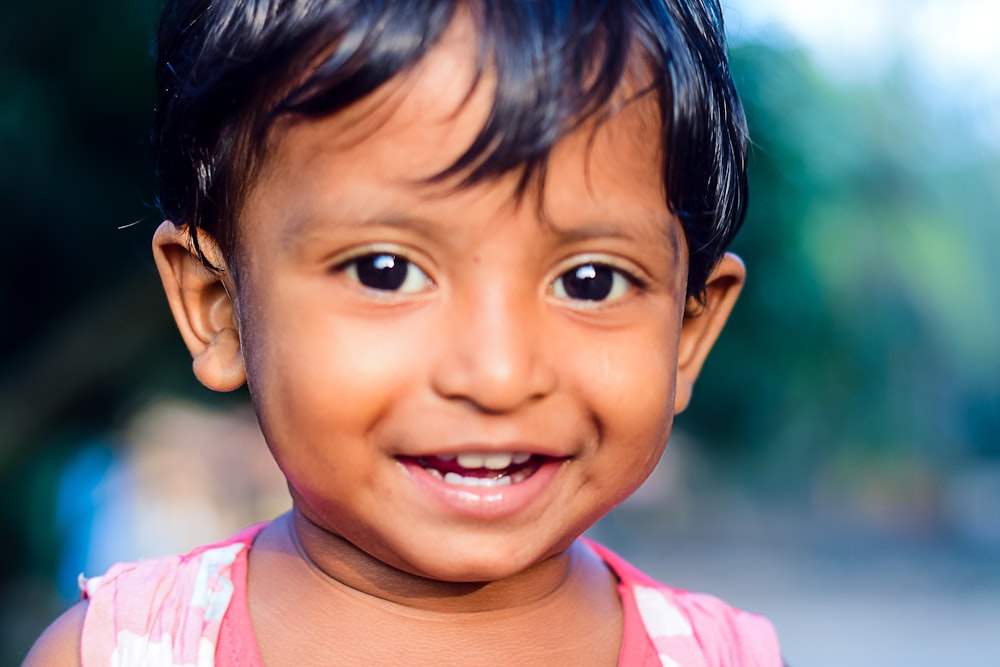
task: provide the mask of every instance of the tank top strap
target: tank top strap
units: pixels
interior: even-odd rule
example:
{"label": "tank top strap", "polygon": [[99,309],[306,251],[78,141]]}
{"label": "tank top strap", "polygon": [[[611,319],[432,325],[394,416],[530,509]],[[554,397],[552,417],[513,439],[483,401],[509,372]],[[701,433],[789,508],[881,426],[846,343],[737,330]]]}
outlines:
{"label": "tank top strap", "polygon": [[226,541],[196,548],[187,554],[113,565],[103,576],[80,580],[83,598],[89,601],[81,638],[82,663],[85,667],[110,665],[213,665],[221,630],[234,598],[241,601],[243,609],[233,610],[236,616],[243,615],[248,629],[249,619],[245,600],[247,555],[253,540],[265,524],[259,524],[245,530]]}
{"label": "tank top strap", "polygon": [[584,543],[606,563],[619,580],[618,590],[623,607],[623,641],[619,665],[661,665],[665,667],[781,667],[783,663],[776,634],[771,623],[764,617],[737,609],[712,596],[669,587],[653,579],[607,548],[585,538]]}

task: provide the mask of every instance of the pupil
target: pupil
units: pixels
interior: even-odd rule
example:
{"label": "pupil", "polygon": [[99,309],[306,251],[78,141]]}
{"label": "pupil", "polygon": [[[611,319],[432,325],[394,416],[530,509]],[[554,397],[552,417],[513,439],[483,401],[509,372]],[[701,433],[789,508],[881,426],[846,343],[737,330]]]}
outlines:
{"label": "pupil", "polygon": [[387,254],[380,254],[358,259],[356,267],[358,280],[367,287],[380,290],[397,290],[404,284],[408,269],[408,262],[393,255]]}
{"label": "pupil", "polygon": [[613,271],[607,267],[595,265],[585,265],[577,268],[568,274],[564,279],[564,287],[567,295],[571,298],[580,300],[599,301],[605,299],[610,294],[613,284]]}

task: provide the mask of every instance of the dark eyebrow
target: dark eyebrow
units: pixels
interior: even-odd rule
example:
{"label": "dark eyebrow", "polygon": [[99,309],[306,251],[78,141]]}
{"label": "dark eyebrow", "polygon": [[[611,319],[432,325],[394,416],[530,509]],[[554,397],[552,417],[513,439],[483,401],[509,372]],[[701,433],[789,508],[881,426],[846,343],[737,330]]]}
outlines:
{"label": "dark eyebrow", "polygon": [[[300,216],[293,220],[286,231],[282,243],[286,248],[293,249],[314,234],[326,229],[347,226],[372,227],[376,226],[405,229],[430,239],[441,237],[444,231],[430,221],[396,212],[387,212],[354,218],[349,212],[343,216],[313,213]],[[568,244],[595,239],[620,239],[663,244],[669,248],[672,257],[677,257],[680,252],[680,225],[672,224],[673,218],[664,216],[658,222],[651,219],[661,217],[650,212],[651,223],[642,229],[656,228],[655,235],[636,235],[611,222],[598,222],[562,227],[545,214],[539,218],[539,224],[552,234],[559,242]]]}
{"label": "dark eyebrow", "polygon": [[[595,223],[569,228],[561,228],[547,216],[543,216],[540,223],[556,235],[563,241],[570,243],[592,239],[609,238],[639,240],[645,240],[623,231],[621,227],[613,224]],[[659,224],[654,225],[658,233],[656,239],[647,239],[651,242],[658,241],[668,245],[673,257],[679,256],[680,248],[678,235],[679,225],[670,224],[673,218],[666,218]]]}
{"label": "dark eyebrow", "polygon": [[282,245],[288,248],[293,248],[314,234],[319,233],[325,229],[335,229],[339,227],[367,227],[380,226],[407,229],[428,237],[433,236],[433,227],[430,223],[415,217],[393,214],[359,217],[355,218],[349,214],[343,216],[314,213],[310,213],[293,219],[283,234]]}

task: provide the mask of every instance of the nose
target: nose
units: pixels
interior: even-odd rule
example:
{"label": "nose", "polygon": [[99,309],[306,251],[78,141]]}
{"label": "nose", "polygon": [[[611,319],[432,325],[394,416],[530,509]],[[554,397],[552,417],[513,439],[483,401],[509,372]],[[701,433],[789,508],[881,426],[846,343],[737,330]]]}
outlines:
{"label": "nose", "polygon": [[437,394],[447,399],[464,401],[487,413],[506,413],[545,397],[555,389],[557,376],[554,363],[551,341],[546,339],[543,322],[545,318],[543,305],[530,298],[515,295],[500,289],[485,290],[463,290],[449,307],[444,329],[447,333],[440,342],[438,355],[433,366],[432,383]]}

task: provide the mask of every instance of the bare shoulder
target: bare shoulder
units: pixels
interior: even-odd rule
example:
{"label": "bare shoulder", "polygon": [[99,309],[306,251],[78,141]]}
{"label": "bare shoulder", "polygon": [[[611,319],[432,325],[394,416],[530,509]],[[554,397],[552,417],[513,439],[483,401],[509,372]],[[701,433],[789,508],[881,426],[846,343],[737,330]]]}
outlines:
{"label": "bare shoulder", "polygon": [[24,667],[74,666],[82,664],[80,650],[81,639],[84,620],[88,605],[87,601],[83,601],[70,608],[55,620],[44,632],[35,643],[22,665]]}

